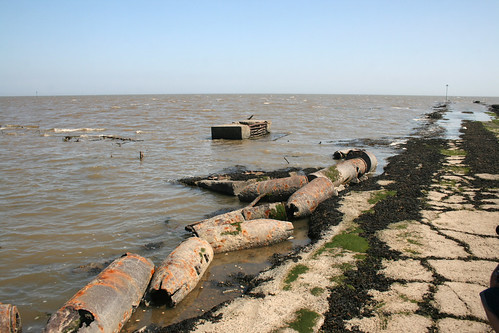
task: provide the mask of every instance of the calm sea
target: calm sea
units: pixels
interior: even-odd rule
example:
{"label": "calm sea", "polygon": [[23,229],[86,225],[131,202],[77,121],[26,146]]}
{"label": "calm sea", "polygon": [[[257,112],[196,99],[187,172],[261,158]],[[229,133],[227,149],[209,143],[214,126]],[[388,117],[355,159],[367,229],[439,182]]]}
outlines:
{"label": "calm sea", "polygon": [[[387,157],[396,153],[397,144],[407,139],[422,122],[424,116],[441,97],[339,95],[130,95],[121,96],[0,97],[0,302],[14,304],[20,311],[25,331],[40,331],[51,314],[95,276],[83,268],[95,263],[104,263],[126,252],[133,252],[150,258],[158,265],[187,235],[184,225],[206,218],[207,214],[222,208],[242,206],[237,199],[178,184],[174,181],[184,177],[205,175],[242,166],[254,170],[271,170],[289,167],[323,167],[333,164],[331,154],[338,149],[358,147],[372,151],[378,157],[380,174]],[[162,324],[181,318],[184,311],[199,311],[221,298],[209,286],[209,279],[240,270],[254,274],[268,255],[306,242],[306,221],[297,223],[296,239],[262,251],[249,251],[216,257],[205,282],[206,287],[198,290],[178,309],[168,311],[140,309],[134,316],[128,330],[154,322]],[[272,134],[262,139],[239,141],[211,140],[210,126],[250,118],[272,120]],[[448,135],[457,137],[461,118],[485,120],[485,107],[472,103],[473,98],[456,98],[447,118]],[[497,99],[489,98],[481,101],[497,103]]]}

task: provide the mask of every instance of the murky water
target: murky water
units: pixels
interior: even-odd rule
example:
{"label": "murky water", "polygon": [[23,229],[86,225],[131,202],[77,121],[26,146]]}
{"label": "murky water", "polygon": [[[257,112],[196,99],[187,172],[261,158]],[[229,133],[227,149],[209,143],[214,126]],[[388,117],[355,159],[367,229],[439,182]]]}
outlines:
{"label": "murky water", "polygon": [[[405,96],[281,95],[142,95],[136,96],[16,97],[0,97],[0,302],[14,304],[19,308],[25,331],[40,331],[49,316],[95,276],[82,268],[91,263],[101,263],[114,259],[125,252],[133,252],[150,258],[158,265],[188,234],[183,227],[221,208],[242,206],[237,199],[178,184],[174,180],[189,176],[206,175],[239,165],[252,169],[269,170],[290,167],[319,167],[332,165],[331,155],[335,150],[354,147],[370,149],[379,159],[378,173],[382,172],[383,161],[395,152],[396,143],[405,140],[439,98]],[[306,243],[306,221],[298,222],[296,239],[265,250],[241,252],[217,256],[207,276],[215,276],[225,270],[242,271],[251,275],[270,254]],[[210,126],[245,119],[252,115],[256,119],[272,120],[272,134],[262,139],[238,141],[211,140]],[[210,288],[197,289],[178,309],[170,310],[165,317],[160,310],[139,312],[133,317],[139,326],[151,322],[165,323],[180,317],[186,308],[211,308],[210,299],[220,298],[210,296]],[[445,120],[449,128],[458,126],[461,117],[476,118],[485,117],[483,105],[471,104],[472,98],[456,100]],[[203,304],[196,303],[196,295],[203,292]],[[498,100],[486,99],[489,104]]]}

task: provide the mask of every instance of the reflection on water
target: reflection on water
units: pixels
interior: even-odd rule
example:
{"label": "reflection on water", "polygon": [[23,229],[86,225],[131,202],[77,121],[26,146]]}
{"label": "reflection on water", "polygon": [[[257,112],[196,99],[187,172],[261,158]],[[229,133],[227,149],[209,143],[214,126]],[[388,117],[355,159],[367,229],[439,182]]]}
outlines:
{"label": "reflection on water", "polygon": [[[176,179],[213,173],[238,165],[251,169],[270,170],[289,167],[323,167],[332,164],[331,156],[334,150],[357,147],[370,149],[381,163],[376,173],[381,173],[385,159],[396,151],[395,143],[404,141],[439,98],[431,97],[393,96],[292,95],[143,95],[139,96],[0,97],[0,229],[0,302],[13,304],[19,307],[25,329],[39,331],[46,322],[48,314],[55,311],[78,290],[92,279],[93,275],[74,268],[92,263],[105,263],[129,251],[151,258],[157,265],[184,239],[189,236],[184,227],[221,208],[239,208],[243,205],[235,198],[177,184]],[[262,139],[240,141],[210,140],[210,126],[245,119],[252,115],[256,118],[272,120],[272,134]],[[292,241],[269,249],[226,255],[235,258],[230,264],[214,263],[210,270],[210,276],[216,276],[231,265],[242,267],[248,273],[281,246],[291,246]],[[471,104],[472,98],[457,101],[450,107],[463,116],[462,111],[482,112],[485,107]],[[208,294],[206,302],[211,298],[210,278],[206,276],[207,284],[196,292]],[[175,317],[182,307],[200,307],[199,302],[186,303],[170,313]],[[143,316],[159,317],[157,310],[145,311]],[[297,237],[294,243],[306,242],[306,237]],[[454,112],[446,115],[449,123],[453,122]],[[244,262],[256,254],[261,255],[254,261]]]}

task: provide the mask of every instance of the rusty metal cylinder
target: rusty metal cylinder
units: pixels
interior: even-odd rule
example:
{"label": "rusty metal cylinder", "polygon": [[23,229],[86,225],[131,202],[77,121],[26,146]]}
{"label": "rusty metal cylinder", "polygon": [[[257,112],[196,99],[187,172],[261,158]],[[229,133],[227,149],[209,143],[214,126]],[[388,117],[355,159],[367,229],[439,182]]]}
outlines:
{"label": "rusty metal cylinder", "polygon": [[123,326],[127,322],[134,310],[140,303],[154,272],[154,265],[152,261],[135,254],[129,253],[114,261],[93,280],[78,292],[55,313],[51,317],[44,331],[45,333],[66,332],[119,332]]}
{"label": "rusty metal cylinder", "polygon": [[288,239],[293,233],[293,225],[291,222],[267,219],[257,219],[239,223],[227,224],[199,230],[199,236],[210,243],[215,253],[225,252],[269,245],[275,243]]}
{"label": "rusty metal cylinder", "polygon": [[364,150],[358,149],[350,149],[342,151],[337,151],[332,155],[336,159],[342,159],[349,160],[359,158],[363,159],[366,164],[366,169],[363,173],[371,173],[376,171],[377,165],[377,160],[374,154]]}
{"label": "rusty metal cylinder", "polygon": [[210,227],[226,224],[243,222],[245,219],[242,213],[242,209],[237,210],[233,211],[227,213],[218,215],[214,217],[193,223],[185,227],[186,230],[197,234],[198,230],[205,228],[212,228]]}
{"label": "rusty metal cylinder", "polygon": [[287,220],[286,210],[284,202],[278,202],[274,203],[267,203],[257,206],[248,206],[244,208],[236,210],[207,219],[187,225],[185,229],[198,235],[198,231],[202,229],[209,228],[226,224],[230,224],[239,223],[247,220],[262,219],[266,219]]}
{"label": "rusty metal cylinder", "polygon": [[179,302],[190,292],[195,288],[213,259],[213,250],[211,246],[207,241],[197,237],[191,237],[183,242],[173,251],[169,255],[161,264],[157,269],[152,279],[149,291],[152,301],[157,304],[166,304],[171,307],[175,306]]}
{"label": "rusty metal cylinder", "polygon": [[13,305],[9,304],[4,304],[0,303],[0,333],[18,333],[22,332],[21,318],[18,311],[17,307]]}
{"label": "rusty metal cylinder", "polygon": [[255,199],[260,195],[265,194],[266,200],[271,202],[287,200],[294,192],[308,183],[307,177],[303,175],[296,175],[288,177],[273,179],[252,183],[243,188],[237,195],[240,200],[243,201],[249,202]]}
{"label": "rusty metal cylinder", "polygon": [[295,218],[307,216],[311,214],[317,207],[320,203],[336,194],[337,196],[337,191],[329,178],[323,177],[322,176],[314,179],[305,186],[293,194],[288,200],[287,205],[288,213],[292,215]]}
{"label": "rusty metal cylinder", "polygon": [[249,182],[245,181],[221,180],[200,180],[195,183],[197,186],[217,192],[232,195],[237,195]]}
{"label": "rusty metal cylinder", "polygon": [[357,181],[359,176],[362,171],[366,170],[366,166],[365,162],[361,159],[354,159],[347,161],[342,161],[330,167],[322,169],[316,172],[309,175],[310,179],[319,178],[327,178],[332,181],[333,186],[337,187],[343,184],[346,184],[352,181]]}

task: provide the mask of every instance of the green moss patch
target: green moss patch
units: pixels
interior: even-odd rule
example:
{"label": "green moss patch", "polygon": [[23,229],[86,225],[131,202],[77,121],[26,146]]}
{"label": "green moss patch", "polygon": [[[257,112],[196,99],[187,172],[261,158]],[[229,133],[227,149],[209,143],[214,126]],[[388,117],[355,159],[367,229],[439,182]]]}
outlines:
{"label": "green moss patch", "polygon": [[445,169],[453,173],[465,175],[470,173],[471,169],[469,167],[455,166],[449,166]]}
{"label": "green moss patch", "polygon": [[284,281],[285,285],[283,289],[286,290],[290,290],[291,286],[290,284],[295,281],[296,281],[299,276],[300,275],[306,273],[309,269],[308,267],[302,264],[297,264],[299,265],[294,266],[288,274],[285,280]]}
{"label": "green moss patch", "polygon": [[324,291],[324,289],[320,287],[315,287],[310,290],[312,291],[310,291],[313,296],[317,296],[321,295]]}
{"label": "green moss patch", "polygon": [[333,182],[339,179],[339,171],[338,171],[336,166],[332,166],[328,168],[327,168],[325,172],[324,171],[324,175],[330,179]]}
{"label": "green moss patch", "polygon": [[368,201],[369,204],[375,204],[381,201],[390,196],[395,196],[397,193],[397,191],[393,190],[382,190],[374,193],[373,193]]}
{"label": "green moss patch", "polygon": [[466,154],[467,154],[465,150],[458,150],[460,149],[453,150],[443,149],[439,152],[443,155],[448,156],[466,156]]}
{"label": "green moss patch", "polygon": [[362,253],[366,253],[369,248],[369,245],[366,239],[358,235],[363,231],[360,229],[356,229],[349,232],[344,233],[334,236],[331,241],[327,243],[321,248],[317,251],[316,255],[320,255],[325,251],[338,248],[349,251]]}
{"label": "green moss patch", "polygon": [[296,318],[292,323],[288,323],[288,327],[293,329],[301,333],[307,333],[312,332],[315,325],[320,316],[317,312],[306,309],[301,309],[296,312]]}

